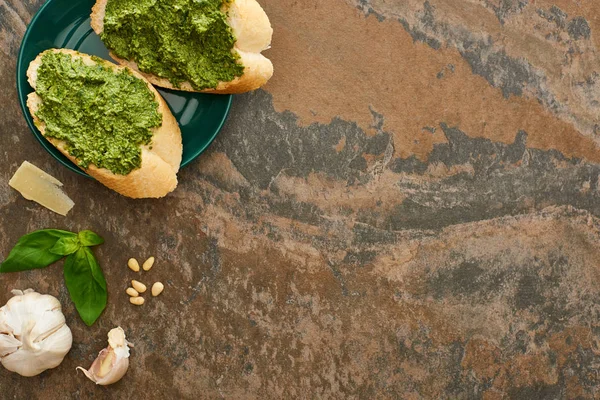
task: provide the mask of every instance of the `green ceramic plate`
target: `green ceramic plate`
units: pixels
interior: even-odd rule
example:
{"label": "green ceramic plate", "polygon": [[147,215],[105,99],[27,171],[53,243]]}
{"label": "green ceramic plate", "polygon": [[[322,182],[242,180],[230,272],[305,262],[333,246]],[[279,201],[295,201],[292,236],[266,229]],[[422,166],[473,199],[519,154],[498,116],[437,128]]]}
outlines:
{"label": "green ceramic plate", "polygon": [[[35,136],[45,149],[66,167],[82,175],[89,176],[65,157],[44,138],[34,125],[26,105],[27,95],[33,91],[27,81],[26,72],[30,62],[41,52],[50,48],[69,48],[110,60],[107,49],[90,27],[90,15],[94,0],[47,0],[34,17],[29,25],[22,41],[17,63],[17,88],[21,107],[28,124]],[[232,95],[214,95],[174,91],[157,88],[168,104],[179,124],[182,132],[183,148],[182,166],[187,165],[204,151],[213,140],[223,125],[229,111],[232,99]]]}

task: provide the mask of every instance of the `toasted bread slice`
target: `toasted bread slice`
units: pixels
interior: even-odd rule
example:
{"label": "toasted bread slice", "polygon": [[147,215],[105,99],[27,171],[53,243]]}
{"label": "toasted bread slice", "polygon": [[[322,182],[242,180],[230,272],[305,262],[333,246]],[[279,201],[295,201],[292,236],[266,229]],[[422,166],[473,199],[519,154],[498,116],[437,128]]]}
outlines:
{"label": "toasted bread slice", "polygon": [[[234,49],[240,56],[240,61],[244,66],[243,75],[228,82],[220,82],[217,87],[200,90],[195,90],[189,82],[183,82],[177,88],[167,79],[140,71],[135,62],[123,59],[110,52],[110,56],[120,64],[128,66],[141,74],[153,84],[162,87],[176,90],[222,94],[229,94],[242,93],[256,89],[264,85],[273,76],[273,65],[270,60],[261,54],[262,50],[269,49],[273,31],[267,15],[256,0],[232,0],[227,7],[228,17],[228,22],[236,38]],[[98,0],[92,8],[91,25],[94,30],[99,36],[103,31],[105,11],[108,0]]]}
{"label": "toasted bread slice", "polygon": [[[181,134],[178,124],[164,100],[151,84],[146,81],[139,73],[129,70],[136,77],[143,80],[154,95],[159,105],[157,110],[162,116],[162,125],[152,129],[153,136],[150,144],[141,146],[141,167],[136,169],[125,175],[118,175],[105,168],[99,168],[92,164],[83,170],[109,188],[125,196],[133,198],[162,198],[177,187],[177,173],[181,164],[182,154],[182,143]],[[34,92],[28,95],[27,105],[37,127],[44,136],[45,130],[45,123],[35,116],[42,102],[42,98]],[[37,80],[37,71],[41,64],[44,52],[31,62],[27,72],[28,80],[31,86],[35,89]],[[98,64],[90,56],[76,51],[64,49],[51,49],[46,51],[60,52],[81,58],[86,65],[94,65]],[[77,164],[78,160],[68,153],[65,142],[53,138],[47,137],[45,138],[73,162]],[[102,65],[116,71],[129,68],[116,65],[108,61],[102,60]]]}

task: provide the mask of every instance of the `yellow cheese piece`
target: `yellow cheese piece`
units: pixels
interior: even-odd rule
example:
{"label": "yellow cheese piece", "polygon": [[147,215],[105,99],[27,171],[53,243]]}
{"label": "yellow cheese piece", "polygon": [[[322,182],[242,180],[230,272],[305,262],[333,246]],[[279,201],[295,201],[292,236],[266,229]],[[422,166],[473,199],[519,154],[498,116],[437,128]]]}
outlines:
{"label": "yellow cheese piece", "polygon": [[22,196],[26,199],[34,201],[54,212],[65,216],[73,208],[74,202],[59,188],[64,185],[55,178],[45,172],[29,162],[24,161],[15,173],[9,182],[10,186],[20,192]]}

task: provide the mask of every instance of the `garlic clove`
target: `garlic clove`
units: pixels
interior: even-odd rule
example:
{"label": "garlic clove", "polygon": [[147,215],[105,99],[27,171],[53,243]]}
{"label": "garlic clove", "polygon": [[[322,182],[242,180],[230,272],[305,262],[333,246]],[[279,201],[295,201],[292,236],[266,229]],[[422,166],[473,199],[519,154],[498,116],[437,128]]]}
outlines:
{"label": "garlic clove", "polygon": [[70,329],[65,325],[62,326],[50,336],[42,340],[37,343],[42,353],[57,353],[68,352],[71,346],[72,342],[72,337]]}
{"label": "garlic clove", "polygon": [[98,385],[109,385],[118,381],[124,376],[128,369],[129,363],[129,358],[119,358],[113,349],[109,347],[101,351],[89,370],[86,370],[81,367],[77,367],[78,370],[82,370],[87,377]]}
{"label": "garlic clove", "polygon": [[22,376],[29,377],[35,376],[39,374],[45,370],[45,368],[39,368],[36,357],[32,357],[32,353],[22,350],[18,350],[2,358],[4,367],[10,371],[18,373]]}
{"label": "garlic clove", "polygon": [[120,326],[109,331],[108,335],[108,339],[109,347],[113,348],[118,356],[122,358],[128,358],[130,354],[129,346],[134,346],[127,341],[124,331]]}
{"label": "garlic clove", "polygon": [[[60,309],[60,304],[58,304],[59,308],[58,309],[54,308],[44,313],[44,318],[38,319],[36,323],[31,332],[31,335],[34,339],[35,342],[40,341],[50,336],[55,332],[65,326],[66,322],[65,318]],[[56,306],[56,304],[49,304],[48,307],[52,306]]]}
{"label": "garlic clove", "polygon": [[78,366],[76,370],[82,370],[87,377],[98,385],[108,385],[119,381],[127,371],[129,364],[129,359],[130,351],[128,346],[131,345],[126,339],[124,331],[120,326],[111,330],[108,334],[108,338],[109,346],[101,351],[88,370]]}
{"label": "garlic clove", "polygon": [[4,357],[8,355],[17,351],[22,344],[19,340],[12,336],[6,335],[0,335],[0,357]]}

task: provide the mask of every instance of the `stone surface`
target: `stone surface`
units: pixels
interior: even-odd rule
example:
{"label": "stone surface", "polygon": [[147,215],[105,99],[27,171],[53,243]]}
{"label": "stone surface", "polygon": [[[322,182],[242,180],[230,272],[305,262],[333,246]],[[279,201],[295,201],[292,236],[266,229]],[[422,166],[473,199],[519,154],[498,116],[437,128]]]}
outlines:
{"label": "stone surface", "polygon": [[[235,97],[233,109],[225,128],[207,153],[181,172],[179,189],[165,200],[131,201],[63,168],[45,153],[29,132],[17,103],[14,77],[16,54],[27,24],[42,2],[37,0],[0,0],[0,157],[0,260],[20,236],[37,228],[93,229],[107,239],[97,251],[107,277],[110,298],[107,310],[91,329],[79,320],[63,284],[59,265],[45,270],[0,276],[0,304],[10,298],[9,289],[30,287],[59,297],[74,335],[74,347],[60,367],[28,380],[0,369],[1,398],[182,398],[484,399],[589,399],[599,397],[600,383],[600,150],[600,61],[600,3],[592,1],[545,0],[261,0],[275,28],[273,47],[267,54],[274,61],[276,74],[264,90]],[[60,178],[76,205],[69,218],[62,218],[20,197],[5,184],[24,158]],[[134,343],[130,370],[123,381],[108,388],[96,387],[75,371],[75,365],[88,366],[105,343],[108,329],[120,324]],[[165,293],[139,308],[130,307],[124,290],[135,275],[125,267],[129,256],[145,257],[155,255],[157,264],[140,280],[165,282]]]}

